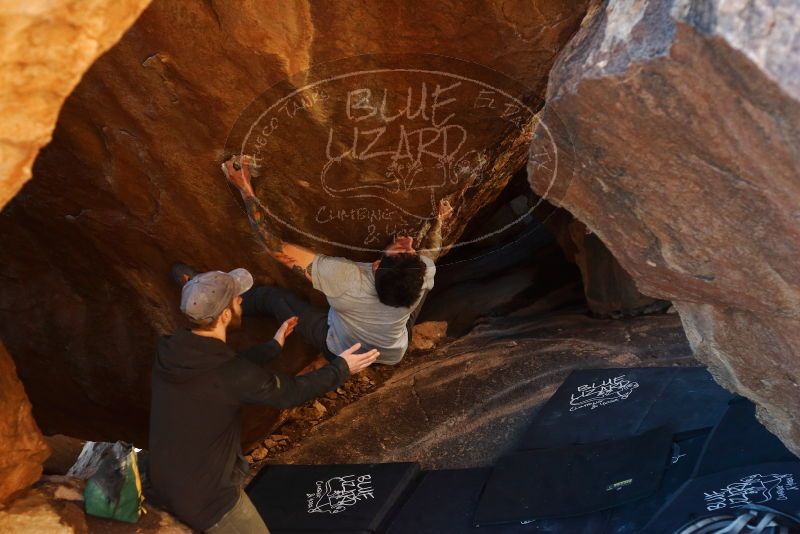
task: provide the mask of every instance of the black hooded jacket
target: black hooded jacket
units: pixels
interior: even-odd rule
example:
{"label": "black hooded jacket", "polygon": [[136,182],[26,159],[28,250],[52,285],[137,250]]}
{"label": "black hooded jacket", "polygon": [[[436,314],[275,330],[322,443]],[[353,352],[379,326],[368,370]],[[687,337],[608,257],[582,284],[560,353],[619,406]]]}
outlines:
{"label": "black hooded jacket", "polygon": [[216,524],[235,504],[248,467],[241,453],[240,435],[241,423],[240,407],[244,404],[259,404],[281,408],[299,405],[341,385],[350,375],[345,359],[338,358],[324,367],[301,376],[294,376],[266,371],[262,365],[280,354],[281,348],[274,340],[237,354],[220,340],[193,334],[189,329],[179,329],[174,335],[162,337],[159,342],[152,378],[149,475],[157,500],[178,517],[194,528],[204,530]]}

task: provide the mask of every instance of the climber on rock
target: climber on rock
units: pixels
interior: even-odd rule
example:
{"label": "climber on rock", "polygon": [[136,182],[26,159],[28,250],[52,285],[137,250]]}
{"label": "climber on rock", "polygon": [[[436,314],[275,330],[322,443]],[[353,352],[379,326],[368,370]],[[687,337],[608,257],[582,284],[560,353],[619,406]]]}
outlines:
{"label": "climber on rock", "polygon": [[239,191],[243,199],[253,231],[266,247],[268,253],[289,269],[311,281],[314,288],[326,295],[329,309],[317,308],[286,289],[270,286],[257,287],[247,294],[243,307],[245,315],[269,315],[281,322],[292,316],[299,316],[298,330],[308,342],[329,359],[354,343],[359,343],[366,348],[379,350],[381,354],[376,363],[394,365],[401,361],[408,347],[412,329],[427,294],[434,286],[435,263],[442,246],[442,225],[454,212],[446,201],[440,201],[437,217],[428,233],[429,246],[423,254],[415,251],[412,237],[398,236],[384,251],[379,259],[371,263],[358,263],[345,258],[322,255],[297,244],[284,242],[267,227],[267,211],[255,195],[251,182],[248,157],[241,157],[242,166],[235,165],[232,159],[223,163],[222,169],[226,177]]}
{"label": "climber on rock", "polygon": [[380,355],[373,349],[359,354],[360,345],[355,344],[343,350],[326,366],[298,377],[264,370],[264,365],[279,355],[286,339],[298,325],[298,317],[288,317],[269,342],[252,347],[237,354],[226,343],[228,330],[239,327],[242,320],[243,295],[253,286],[252,276],[243,268],[226,273],[217,271],[198,274],[180,266],[173,274],[182,285],[181,310],[193,323],[193,327],[178,329],[173,335],[160,338],[152,375],[149,453],[149,477],[155,500],[193,528],[212,533],[238,532],[268,533],[268,529],[241,487],[250,468],[242,455],[240,439],[241,406],[247,404],[267,405],[282,408],[300,405],[342,385],[349,376],[366,368]]}

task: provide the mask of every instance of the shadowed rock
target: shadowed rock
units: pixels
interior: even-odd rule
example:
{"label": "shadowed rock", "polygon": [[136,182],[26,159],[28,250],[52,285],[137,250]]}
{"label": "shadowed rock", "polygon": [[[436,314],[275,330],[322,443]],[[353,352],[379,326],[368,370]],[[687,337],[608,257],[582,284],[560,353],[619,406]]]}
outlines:
{"label": "shadowed rock", "polygon": [[641,294],[632,278],[621,266],[601,240],[582,223],[564,210],[558,210],[548,222],[566,256],[579,267],[582,277],[584,291],[589,308],[596,316],[607,317],[632,316],[666,309],[670,303]]}

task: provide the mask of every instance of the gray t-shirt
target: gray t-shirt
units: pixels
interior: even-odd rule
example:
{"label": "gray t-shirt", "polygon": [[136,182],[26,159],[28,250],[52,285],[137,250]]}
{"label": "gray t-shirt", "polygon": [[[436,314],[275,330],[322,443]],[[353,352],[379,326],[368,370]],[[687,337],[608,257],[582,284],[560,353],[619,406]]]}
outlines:
{"label": "gray t-shirt", "polygon": [[[339,354],[359,341],[362,345],[361,352],[375,348],[381,352],[377,363],[394,364],[401,360],[408,346],[407,320],[419,301],[409,308],[387,306],[380,302],[376,293],[374,276],[371,263],[354,262],[344,258],[327,256],[318,254],[312,262],[312,283],[314,288],[323,292],[329,302],[327,346],[335,354]],[[420,255],[427,268],[422,290],[430,290],[434,286],[435,265],[431,258]]]}

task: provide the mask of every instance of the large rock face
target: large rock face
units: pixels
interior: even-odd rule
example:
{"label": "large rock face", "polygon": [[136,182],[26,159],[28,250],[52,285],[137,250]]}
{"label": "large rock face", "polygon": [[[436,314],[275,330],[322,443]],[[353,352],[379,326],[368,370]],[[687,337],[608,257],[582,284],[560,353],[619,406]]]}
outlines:
{"label": "large rock face", "polygon": [[[142,439],[147,423],[149,370],[156,336],[176,326],[178,293],[165,274],[177,258],[204,269],[246,266],[259,278],[310,293],[308,285],[276,265],[252,238],[236,197],[221,177],[218,163],[225,152],[244,150],[258,157],[257,192],[275,214],[274,230],[322,251],[369,258],[393,232],[404,230],[423,234],[437,198],[449,197],[460,210],[447,235],[451,243],[474,212],[497,194],[525,159],[533,111],[541,106],[548,72],[557,53],[576,29],[585,12],[585,1],[432,3],[280,2],[155,0],[115,48],[94,64],[63,108],[53,140],[36,161],[33,180],[7,208],[0,222],[0,320],[2,336],[13,351],[42,425],[47,431],[65,431],[88,438]],[[312,356],[294,340],[277,366],[290,372],[303,368]],[[268,324],[255,337],[272,336]],[[371,68],[381,72],[343,77]],[[372,54],[342,63],[342,57]]]}
{"label": "large rock face", "polygon": [[697,356],[709,365],[719,382],[757,402],[766,425],[796,451],[800,451],[800,362],[800,183],[797,179],[800,135],[800,42],[797,38],[800,10],[793,0],[762,1],[616,0],[596,12],[564,52],[551,74],[544,120],[549,129],[538,130],[528,170],[534,187],[541,195],[552,179],[555,158],[560,179],[551,196],[573,213],[605,242],[644,294],[675,301]]}
{"label": "large rock face", "polygon": [[17,377],[14,364],[1,342],[0,344],[0,451],[0,503],[4,502],[10,495],[30,485],[40,477],[43,463],[49,454],[49,450],[31,414],[31,407],[22,384]]}
{"label": "large rock face", "polygon": [[0,7],[0,83],[4,90],[0,99],[0,208],[7,203],[30,177],[32,164],[40,148],[49,141],[60,109],[65,99],[95,59],[113,45],[151,0],[62,0],[55,2],[44,0],[31,0],[23,2],[1,2]]}

